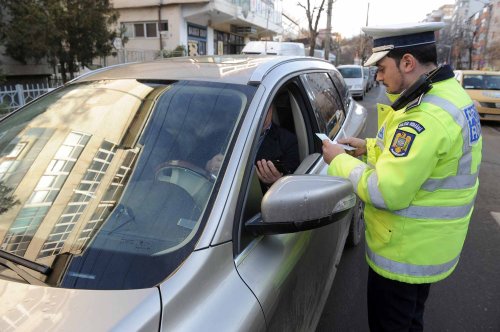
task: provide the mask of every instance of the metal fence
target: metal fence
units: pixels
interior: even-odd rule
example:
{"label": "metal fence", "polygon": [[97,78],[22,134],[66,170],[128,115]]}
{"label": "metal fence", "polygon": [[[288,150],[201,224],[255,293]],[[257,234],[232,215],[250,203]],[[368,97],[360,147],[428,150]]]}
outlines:
{"label": "metal fence", "polygon": [[57,84],[23,84],[25,85],[18,84],[14,86],[0,86],[0,117],[11,112],[20,107],[33,100],[37,98],[43,94],[55,88],[61,84],[55,83]]}

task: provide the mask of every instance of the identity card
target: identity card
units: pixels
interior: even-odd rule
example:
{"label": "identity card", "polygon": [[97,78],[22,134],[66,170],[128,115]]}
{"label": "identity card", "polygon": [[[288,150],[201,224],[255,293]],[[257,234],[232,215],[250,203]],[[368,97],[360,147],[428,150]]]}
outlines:
{"label": "identity card", "polygon": [[340,146],[346,150],[351,150],[349,151],[356,150],[356,148],[348,145],[338,143],[336,140],[330,140],[330,138],[326,135],[322,133],[316,133],[316,134],[321,141],[322,139],[322,141],[326,139],[331,141],[332,143],[340,145]]}

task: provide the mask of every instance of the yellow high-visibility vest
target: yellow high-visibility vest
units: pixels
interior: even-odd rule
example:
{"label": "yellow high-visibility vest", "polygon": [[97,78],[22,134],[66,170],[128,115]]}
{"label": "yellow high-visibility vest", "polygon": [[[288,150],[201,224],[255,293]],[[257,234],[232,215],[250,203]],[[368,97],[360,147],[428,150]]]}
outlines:
{"label": "yellow high-visibility vest", "polygon": [[367,139],[367,164],[347,154],[338,155],[329,166],[328,174],[350,179],[358,196],[365,202],[366,242],[366,258],[369,265],[379,274],[387,278],[409,283],[430,283],[446,278],[457,265],[466,235],[478,187],[478,175],[481,158],[482,141],[479,117],[471,99],[453,77],[433,84],[433,88],[418,101],[399,111],[388,112],[379,128],[377,138]]}

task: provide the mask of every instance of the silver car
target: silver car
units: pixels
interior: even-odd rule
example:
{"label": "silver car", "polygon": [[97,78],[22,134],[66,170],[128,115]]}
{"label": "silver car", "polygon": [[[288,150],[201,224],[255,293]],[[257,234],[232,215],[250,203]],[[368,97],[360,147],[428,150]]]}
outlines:
{"label": "silver car", "polygon": [[[360,241],[363,219],[350,182],[326,175],[327,166],[321,156],[321,142],[314,133],[325,133],[331,138],[359,135],[365,127],[366,110],[353,101],[339,72],[329,63],[315,58],[264,56],[208,56],[132,64],[102,69],[81,77],[39,98],[0,121],[0,330],[75,331],[265,331],[311,331],[315,329],[328,296],[345,243],[356,244]],[[296,134],[301,164],[293,174],[282,177],[263,194],[254,165],[262,123],[272,101],[276,104],[274,122]],[[219,169],[214,172],[205,169],[206,161],[218,153],[223,156]]]}
{"label": "silver car", "polygon": [[337,67],[344,79],[352,96],[361,100],[363,100],[368,89],[367,85],[368,81],[367,75],[364,67],[360,65],[341,65]]}

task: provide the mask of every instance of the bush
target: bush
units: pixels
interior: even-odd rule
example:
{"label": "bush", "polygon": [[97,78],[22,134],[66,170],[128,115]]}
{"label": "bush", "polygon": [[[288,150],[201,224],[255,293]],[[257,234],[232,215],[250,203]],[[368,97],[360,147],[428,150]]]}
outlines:
{"label": "bush", "polygon": [[184,56],[187,54],[186,47],[183,45],[179,45],[173,50],[165,50],[165,49],[159,52],[159,57],[163,58],[178,57]]}
{"label": "bush", "polygon": [[0,118],[1,118],[9,113],[9,111],[8,104],[4,103],[0,103]]}

